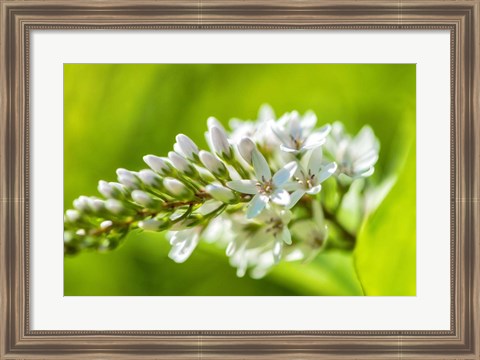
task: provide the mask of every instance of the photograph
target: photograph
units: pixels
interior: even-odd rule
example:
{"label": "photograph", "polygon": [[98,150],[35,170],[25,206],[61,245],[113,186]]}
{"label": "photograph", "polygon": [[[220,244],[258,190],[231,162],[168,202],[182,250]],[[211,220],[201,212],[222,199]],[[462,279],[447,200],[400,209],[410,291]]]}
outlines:
{"label": "photograph", "polygon": [[416,296],[416,65],[408,63],[390,64],[85,64],[67,63],[63,65],[64,105],[64,296]]}

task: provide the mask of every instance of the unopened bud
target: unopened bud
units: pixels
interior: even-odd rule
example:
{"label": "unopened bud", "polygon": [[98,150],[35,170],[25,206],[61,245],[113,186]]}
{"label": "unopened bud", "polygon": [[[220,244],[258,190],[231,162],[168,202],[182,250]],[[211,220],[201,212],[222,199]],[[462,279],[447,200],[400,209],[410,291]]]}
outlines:
{"label": "unopened bud", "polygon": [[176,136],[176,140],[178,144],[179,149],[180,149],[182,154],[188,159],[192,161],[197,161],[198,159],[199,149],[197,145],[187,136],[183,134],[180,134]]}
{"label": "unopened bud", "polygon": [[122,214],[125,210],[125,208],[121,201],[114,199],[109,199],[105,201],[105,206],[107,210],[116,215]]}
{"label": "unopened bud", "polygon": [[231,147],[228,140],[226,133],[220,128],[216,126],[210,127],[210,135],[212,147],[216,154],[222,158],[231,159],[232,153]]}
{"label": "unopened bud", "polygon": [[180,172],[189,176],[193,176],[197,172],[193,165],[187,160],[176,152],[171,151],[168,153],[168,157],[172,163],[175,168]]}
{"label": "unopened bud", "polygon": [[228,171],[226,167],[223,162],[222,162],[212,154],[206,151],[202,150],[199,153],[200,160],[205,167],[206,168],[214,175],[218,177],[225,177],[228,173]]}
{"label": "unopened bud", "polygon": [[182,198],[188,198],[192,196],[194,196],[193,195],[192,191],[187,188],[183,183],[176,179],[172,178],[165,178],[164,181],[164,185],[166,189],[171,195]]}
{"label": "unopened bud", "polygon": [[158,173],[164,176],[170,175],[172,173],[173,167],[167,158],[155,156],[156,155],[147,155],[143,157],[144,162],[153,170]]}
{"label": "unopened bud", "polygon": [[245,137],[240,140],[240,141],[238,145],[238,149],[240,154],[247,163],[252,164],[252,153],[253,151],[256,147],[255,143],[249,138]]}
{"label": "unopened bud", "polygon": [[153,171],[149,169],[145,169],[140,171],[139,171],[138,175],[140,179],[145,185],[153,187],[161,187],[162,183],[161,178]]}
{"label": "unopened bud", "polygon": [[206,188],[206,192],[212,196],[215,199],[224,203],[230,204],[235,202],[236,198],[234,192],[227,188],[219,185],[215,185],[211,184],[213,185],[207,185]]}

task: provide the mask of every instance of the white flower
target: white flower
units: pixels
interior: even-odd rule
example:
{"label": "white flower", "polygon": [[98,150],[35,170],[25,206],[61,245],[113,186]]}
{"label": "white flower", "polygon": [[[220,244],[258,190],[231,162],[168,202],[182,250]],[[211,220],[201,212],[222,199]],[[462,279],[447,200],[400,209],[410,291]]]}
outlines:
{"label": "white flower", "polygon": [[326,148],[338,165],[338,173],[343,174],[354,179],[361,177],[367,177],[373,174],[375,165],[378,159],[379,147],[379,143],[374,134],[372,129],[368,126],[364,126],[354,138],[346,134],[342,123],[335,121],[330,136],[326,144]]}
{"label": "white flower", "polygon": [[274,265],[279,262],[282,256],[283,246],[292,244],[291,236],[288,226],[292,215],[290,211],[286,210],[277,211],[270,209],[265,211],[253,222],[246,222],[239,220],[232,222],[232,231],[235,235],[234,241],[230,242],[227,248],[227,256],[229,256],[231,265],[237,267],[237,276],[242,277],[246,272],[247,268],[252,267],[252,277],[259,278],[265,275],[268,270]]}
{"label": "white flower", "polygon": [[272,130],[281,142],[280,148],[284,151],[296,154],[318,147],[324,144],[327,136],[331,129],[330,125],[326,125],[316,131],[312,131],[317,121],[316,115],[311,111],[306,113],[302,118],[298,112],[294,111],[284,115],[276,122],[271,122]]}
{"label": "white flower", "polygon": [[328,234],[328,229],[325,223],[325,221],[322,208],[320,203],[315,200],[312,204],[312,218],[296,222],[296,223],[291,226],[291,231],[299,242],[294,251],[286,256],[285,255],[285,260],[289,261],[300,260],[307,262],[312,259],[323,249],[324,249],[327,242]]}
{"label": "white flower", "polygon": [[336,163],[332,162],[327,164],[323,164],[322,153],[322,148],[317,148],[311,152],[306,168],[299,166],[294,176],[295,183],[290,183],[285,187],[289,190],[295,190],[291,195],[291,199],[288,208],[292,208],[305,194],[314,195],[319,193],[321,189],[321,183],[334,174],[337,168]]}
{"label": "white flower", "polygon": [[246,137],[251,139],[256,143],[266,150],[270,151],[274,146],[278,146],[278,142],[273,133],[270,126],[270,122],[275,120],[275,115],[272,108],[268,104],[264,104],[260,108],[258,113],[257,120],[249,121],[245,121],[234,118],[230,120],[229,124],[232,129],[231,138],[234,143],[238,143],[241,139]]}
{"label": "white flower", "polygon": [[167,233],[172,248],[168,256],[173,260],[178,263],[182,263],[186,261],[193,251],[198,244],[199,240],[200,233],[202,229],[200,226],[191,228],[179,231],[171,231]]}
{"label": "white flower", "polygon": [[294,161],[287,164],[272,176],[271,171],[264,157],[256,148],[252,153],[252,161],[255,172],[256,180],[236,180],[228,182],[227,186],[236,191],[242,193],[254,195],[248,206],[246,216],[250,219],[261,213],[267,204],[271,201],[280,205],[287,205],[290,201],[290,195],[283,187],[291,177],[298,166]]}

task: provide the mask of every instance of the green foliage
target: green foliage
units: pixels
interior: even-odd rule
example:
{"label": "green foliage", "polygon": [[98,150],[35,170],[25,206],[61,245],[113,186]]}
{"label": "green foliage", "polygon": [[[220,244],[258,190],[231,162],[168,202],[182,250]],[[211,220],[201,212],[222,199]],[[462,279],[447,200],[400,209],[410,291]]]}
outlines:
{"label": "green foliage", "polygon": [[[225,124],[231,117],[254,118],[260,103],[270,103],[278,114],[295,109],[303,112],[311,108],[319,117],[319,125],[339,120],[345,123],[349,132],[355,133],[365,124],[370,124],[381,143],[380,158],[372,181],[378,184],[398,175],[398,182],[377,211],[362,228],[355,255],[360,276],[367,295],[412,295],[415,291],[415,219],[401,222],[402,228],[399,232],[399,213],[411,215],[415,210],[415,154],[402,168],[407,140],[415,139],[415,65],[81,65],[69,64],[64,67],[65,94],[65,168],[64,191],[65,209],[71,208],[72,200],[82,194],[96,194],[97,180],[115,181],[115,169],[122,167],[135,170],[143,169],[142,155],[149,154],[165,155],[171,148],[177,133],[186,133],[202,147],[207,147],[203,138],[206,117],[214,115]],[[176,264],[167,258],[169,246],[162,233],[141,233],[136,231],[129,234],[117,250],[106,253],[87,253],[65,257],[65,295],[362,295],[362,290],[354,270],[352,250],[328,250],[320,254],[309,264],[296,263],[282,264],[263,279],[237,278],[221,248],[203,242],[186,263]],[[409,131],[399,131],[397,124],[408,124]],[[386,275],[380,279],[379,272]]]}
{"label": "green foliage", "polygon": [[416,227],[415,195],[416,191],[415,172],[415,144],[411,144],[406,161],[398,181],[376,211],[369,217],[360,231],[355,252],[356,267],[366,295],[388,295],[395,296],[416,294],[416,249],[415,245],[416,235],[415,231]]}

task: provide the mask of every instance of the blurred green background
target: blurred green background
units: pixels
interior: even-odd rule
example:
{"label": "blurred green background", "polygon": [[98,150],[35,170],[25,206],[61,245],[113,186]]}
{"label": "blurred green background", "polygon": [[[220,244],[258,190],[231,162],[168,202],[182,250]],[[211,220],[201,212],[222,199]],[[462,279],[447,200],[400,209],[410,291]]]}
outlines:
{"label": "blurred green background", "polygon": [[81,195],[98,195],[96,188],[99,180],[116,181],[115,170],[120,167],[136,171],[146,167],[142,160],[143,155],[152,153],[163,157],[172,147],[176,133],[185,133],[205,149],[204,133],[208,116],[214,116],[227,125],[229,118],[255,119],[260,104],[271,104],[278,116],[295,109],[301,112],[311,109],[316,112],[320,125],[338,120],[343,122],[349,132],[356,133],[363,125],[370,124],[381,143],[380,158],[373,178],[379,185],[398,180],[378,209],[363,223],[355,251],[330,250],[320,254],[311,264],[282,263],[263,279],[237,278],[223,250],[211,244],[201,243],[185,264],[176,264],[166,256],[170,247],[163,234],[132,232],[121,247],[109,253],[87,252],[64,258],[64,295],[358,295],[415,295],[416,284],[415,249],[415,64],[338,64],[250,65],[64,64],[64,203],[65,209],[72,208],[72,200]]}

